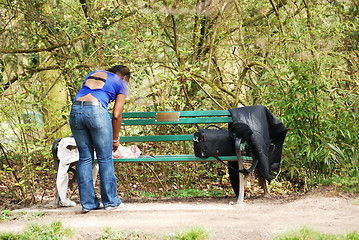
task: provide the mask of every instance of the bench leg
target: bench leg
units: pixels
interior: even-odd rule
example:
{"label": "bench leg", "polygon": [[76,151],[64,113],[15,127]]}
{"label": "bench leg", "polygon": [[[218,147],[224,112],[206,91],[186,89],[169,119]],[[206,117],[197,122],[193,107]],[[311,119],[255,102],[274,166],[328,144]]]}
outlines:
{"label": "bench leg", "polygon": [[[243,173],[239,173],[239,192],[237,202],[237,204],[243,204],[244,200],[245,187],[247,180],[248,176],[244,175]],[[238,158],[238,162],[239,170],[243,170],[243,162],[241,156],[239,160]]]}
{"label": "bench leg", "polygon": [[[244,200],[245,185],[247,180],[247,176],[240,172],[239,175],[239,191],[238,195],[237,204],[243,204]],[[244,168],[243,160],[241,155],[240,146],[241,140],[240,138],[236,138],[235,144],[237,157],[238,163],[238,168],[239,170],[243,170]]]}

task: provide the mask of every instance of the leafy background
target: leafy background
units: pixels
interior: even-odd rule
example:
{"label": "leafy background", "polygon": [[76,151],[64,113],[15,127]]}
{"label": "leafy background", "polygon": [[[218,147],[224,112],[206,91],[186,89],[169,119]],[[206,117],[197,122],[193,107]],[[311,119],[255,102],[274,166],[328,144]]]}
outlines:
{"label": "leafy background", "polygon": [[[77,1],[61,0],[28,0],[24,1],[0,0],[0,50],[1,56],[0,101],[0,182],[2,206],[37,203],[52,198],[55,192],[55,173],[50,149],[54,139],[70,135],[68,120],[70,104],[84,77],[89,72],[95,69],[104,69],[115,64],[129,65],[133,73],[130,84],[130,92],[125,111],[196,110],[225,109],[261,104],[268,107],[289,129],[284,148],[281,167],[270,187],[272,192],[305,191],[322,184],[330,184],[353,191],[359,190],[358,135],[358,83],[359,33],[358,2],[354,0],[279,0],[257,1],[220,0],[174,1],[81,0]],[[124,197],[182,195],[233,195],[229,182],[227,170],[220,164],[179,163],[175,164],[161,164],[117,165],[119,192]],[[164,150],[175,152],[179,147],[178,146],[141,145],[142,151],[155,152]],[[182,129],[156,129],[146,130],[155,132],[174,131],[180,133]],[[125,129],[121,134],[131,134],[132,130]]]}

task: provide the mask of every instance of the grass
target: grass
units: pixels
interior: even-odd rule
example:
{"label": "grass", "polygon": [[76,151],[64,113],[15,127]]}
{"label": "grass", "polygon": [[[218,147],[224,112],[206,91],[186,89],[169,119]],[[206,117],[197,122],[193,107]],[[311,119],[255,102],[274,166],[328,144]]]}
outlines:
{"label": "grass", "polygon": [[0,240],[57,240],[70,239],[73,235],[72,229],[63,227],[61,222],[56,221],[56,222],[51,223],[51,225],[43,225],[33,224],[29,226],[27,230],[22,233],[0,233]]}
{"label": "grass", "polygon": [[205,240],[209,238],[211,234],[211,231],[202,227],[192,227],[194,228],[189,228],[191,229],[181,231],[172,236],[169,236],[167,239],[165,236],[164,240]]}
{"label": "grass", "polygon": [[153,192],[139,191],[135,191],[135,192],[140,194],[140,196],[145,197],[154,197],[154,198],[163,196],[166,197],[210,197],[223,196],[224,194],[223,190],[214,190],[208,191],[210,190],[190,189],[180,189],[182,190],[171,191],[167,191],[160,194],[152,193]]}
{"label": "grass", "polygon": [[[200,227],[194,227],[189,229],[181,231],[175,234],[162,237],[156,236],[151,234],[135,232],[116,232],[110,228],[106,228],[101,236],[97,240],[157,240],[161,239],[166,240],[207,240],[210,236],[210,231],[204,228]],[[61,222],[56,221],[49,225],[38,225],[36,224],[30,225],[28,229],[23,233],[0,233],[0,240],[52,240],[75,239],[80,239],[78,238],[71,238],[74,236],[73,232],[70,228],[66,228],[62,226]]]}
{"label": "grass", "polygon": [[202,227],[194,227],[192,228],[180,231],[172,235],[169,235],[161,237],[149,234],[140,233],[136,232],[118,232],[114,231],[110,228],[105,229],[104,233],[99,240],[153,240],[157,240],[161,239],[166,240],[205,240],[209,238],[212,232]]}
{"label": "grass", "polygon": [[44,212],[38,212],[28,213],[27,211],[17,212],[19,213],[14,213],[9,210],[2,210],[4,211],[0,211],[0,222],[5,221],[16,220],[20,219],[29,220],[36,218],[39,218],[46,215],[45,214]]}
{"label": "grass", "polygon": [[341,169],[342,170],[337,170],[341,172],[341,174],[337,174],[333,176],[327,177],[324,176],[323,178],[317,181],[317,183],[321,185],[334,186],[337,190],[342,191],[349,193],[359,194],[359,172],[356,168],[348,173]]}
{"label": "grass", "polygon": [[110,228],[106,228],[103,233],[99,240],[153,240],[157,239],[156,237],[150,234],[146,234],[137,232],[127,232],[123,231],[121,232],[117,232]]}
{"label": "grass", "polygon": [[278,235],[273,239],[276,240],[359,240],[359,233],[355,231],[351,232],[347,234],[340,235],[330,234],[321,233],[307,227],[303,227],[298,230],[292,231],[284,234]]}
{"label": "grass", "polygon": [[[178,232],[174,234],[163,236],[162,237],[151,234],[135,232],[124,232],[126,231],[117,232],[110,228],[106,228],[103,233],[97,240],[160,240],[158,239],[167,240],[205,240],[211,238],[211,231],[202,227],[193,227]],[[30,225],[28,229],[23,233],[0,233],[0,240],[46,240],[79,239],[78,237],[72,238],[74,236],[73,232],[70,228],[66,228],[62,226],[61,222],[54,222],[50,225],[38,225],[36,224]],[[274,237],[274,240],[359,240],[359,233],[355,231],[345,234],[328,234],[319,232],[307,227],[303,227],[298,230],[294,230],[287,233],[281,234]]]}

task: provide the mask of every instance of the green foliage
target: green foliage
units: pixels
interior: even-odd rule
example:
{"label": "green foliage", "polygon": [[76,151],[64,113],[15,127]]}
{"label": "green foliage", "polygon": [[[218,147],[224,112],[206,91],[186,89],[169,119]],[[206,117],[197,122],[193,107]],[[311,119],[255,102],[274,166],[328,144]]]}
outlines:
{"label": "green foliage", "polygon": [[306,227],[302,227],[300,230],[291,232],[291,233],[282,234],[275,237],[274,240],[308,240],[306,239],[315,240],[354,240],[359,239],[359,233],[357,232],[356,231],[341,235],[327,234],[321,233],[312,229]]}
{"label": "green foliage", "polygon": [[182,190],[177,190],[174,192],[168,192],[167,195],[177,197],[195,197],[204,196],[208,197],[221,196],[223,195],[223,191],[221,190],[208,190],[190,189],[184,189]]}
{"label": "green foliage", "polygon": [[[293,38],[291,44],[285,44],[281,46],[284,53],[294,57],[273,56],[268,65],[282,66],[273,68],[273,72],[266,72],[253,93],[261,94],[262,104],[269,106],[274,111],[280,113],[280,117],[289,129],[284,150],[282,177],[296,184],[299,189],[307,190],[316,185],[321,179],[335,175],[346,176],[353,178],[358,178],[358,135],[359,131],[358,122],[357,106],[358,93],[356,87],[355,75],[345,75],[342,71],[338,71],[330,66],[347,65],[345,61],[351,59],[350,52],[346,52],[336,58],[331,54],[332,49],[320,49],[324,47],[319,44],[317,38],[308,38],[304,44],[303,34],[297,38]],[[302,49],[291,47],[296,43],[304,45]],[[327,37],[321,31],[320,37]],[[313,47],[319,48],[313,52]],[[350,62],[347,67],[351,68]]]}
{"label": "green foliage", "polygon": [[0,221],[2,221],[9,220],[11,215],[11,211],[9,210],[5,210],[1,211]]}
{"label": "green foliage", "polygon": [[130,232],[124,231],[120,232],[114,231],[114,230],[110,228],[106,228],[104,231],[104,232],[99,239],[100,240],[124,240],[152,240],[159,239],[154,236],[150,234],[147,234],[135,232]]}
{"label": "green foliage", "polygon": [[69,239],[73,234],[71,229],[63,227],[61,223],[62,222],[54,222],[50,224],[52,225],[40,225],[34,224],[29,226],[27,230],[22,234],[2,233],[0,233],[0,239],[5,240],[46,240],[52,240]]}
{"label": "green foliage", "polygon": [[5,209],[0,212],[1,213],[0,218],[0,222],[3,221],[8,221],[21,219],[28,220],[39,218],[40,218],[46,215],[45,214],[44,212],[38,212],[28,213],[27,211],[19,212],[12,212],[9,210]]}
{"label": "green foliage", "polygon": [[117,232],[113,230],[110,228],[106,228],[104,232],[100,238],[98,239],[103,240],[117,240],[121,239],[126,240],[124,239],[133,240],[140,240],[138,239],[145,240],[159,239],[168,240],[204,240],[209,239],[211,233],[212,232],[202,227],[192,227],[194,228],[187,229],[179,232],[172,235],[164,236],[156,236],[154,235],[135,232]]}
{"label": "green foliage", "polygon": [[137,193],[142,197],[159,197],[163,196],[168,197],[208,197],[223,196],[223,190],[212,190],[186,189],[181,189],[179,190],[167,191],[159,193],[152,192],[138,191],[134,191],[135,195]]}
{"label": "green foliage", "polygon": [[173,236],[167,237],[169,238],[163,238],[166,240],[204,240],[209,239],[209,238],[211,235],[211,231],[202,227],[193,227],[193,228],[179,232]]}
{"label": "green foliage", "polygon": [[[357,194],[359,193],[359,177],[350,175],[348,176],[346,175],[346,171],[343,171],[337,175],[330,177],[323,177],[325,178],[318,180],[319,184],[328,185],[335,186],[338,190],[347,192]],[[343,174],[345,175],[340,175]]]}

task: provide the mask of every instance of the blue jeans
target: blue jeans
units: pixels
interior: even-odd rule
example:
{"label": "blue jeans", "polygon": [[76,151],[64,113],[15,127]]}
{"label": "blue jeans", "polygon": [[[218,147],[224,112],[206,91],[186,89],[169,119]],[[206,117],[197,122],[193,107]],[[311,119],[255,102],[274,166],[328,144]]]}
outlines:
{"label": "blue jeans", "polygon": [[73,105],[70,114],[70,125],[72,133],[77,145],[79,153],[79,159],[77,167],[78,187],[79,188],[80,200],[82,207],[89,210],[95,209],[99,207],[99,202],[96,196],[92,176],[92,167],[94,160],[94,149],[96,152],[97,160],[99,164],[100,185],[101,197],[102,202],[105,208],[119,206],[121,201],[117,193],[117,186],[116,177],[114,171],[114,164],[112,158],[112,123],[108,111],[101,106],[84,105]]}

